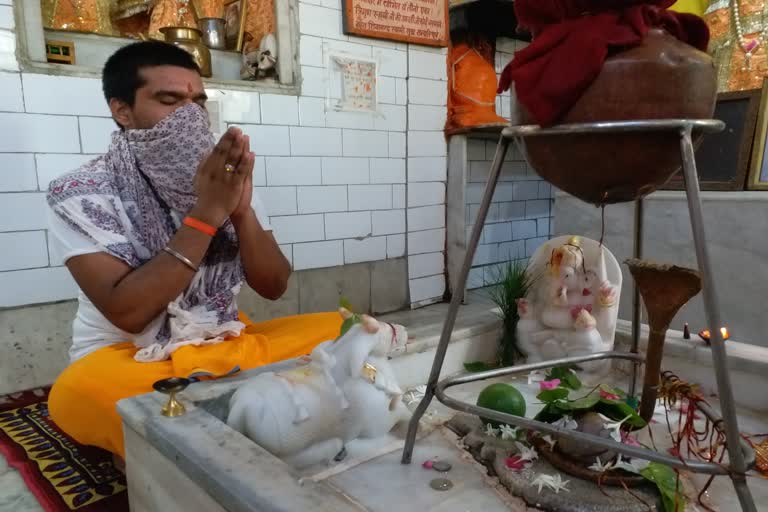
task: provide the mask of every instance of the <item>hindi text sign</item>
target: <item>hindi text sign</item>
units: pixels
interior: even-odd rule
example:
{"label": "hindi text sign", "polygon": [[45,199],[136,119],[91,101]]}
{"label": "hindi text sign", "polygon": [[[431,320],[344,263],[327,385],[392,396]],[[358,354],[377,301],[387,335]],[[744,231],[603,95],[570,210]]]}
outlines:
{"label": "hindi text sign", "polygon": [[448,0],[344,0],[343,25],[344,34],[353,35],[440,47],[448,46]]}

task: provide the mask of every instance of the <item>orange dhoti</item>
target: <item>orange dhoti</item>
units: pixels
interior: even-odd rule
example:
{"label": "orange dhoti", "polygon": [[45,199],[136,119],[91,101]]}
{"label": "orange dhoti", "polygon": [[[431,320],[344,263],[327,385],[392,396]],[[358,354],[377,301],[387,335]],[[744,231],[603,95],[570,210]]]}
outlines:
{"label": "orange dhoti", "polygon": [[183,346],[171,354],[171,360],[143,364],[133,359],[137,349],[131,342],[112,345],[98,350],[76,361],[67,368],[56,381],[49,395],[49,409],[52,419],[68,434],[81,444],[97,446],[124,457],[124,444],[121,419],[115,406],[119,400],[150,392],[155,381],[172,377],[187,377],[198,374],[221,376],[238,369],[242,371],[307,354],[319,343],[338,337],[342,320],[338,313],[319,313],[282,318],[248,326],[239,337],[211,345],[195,346]]}

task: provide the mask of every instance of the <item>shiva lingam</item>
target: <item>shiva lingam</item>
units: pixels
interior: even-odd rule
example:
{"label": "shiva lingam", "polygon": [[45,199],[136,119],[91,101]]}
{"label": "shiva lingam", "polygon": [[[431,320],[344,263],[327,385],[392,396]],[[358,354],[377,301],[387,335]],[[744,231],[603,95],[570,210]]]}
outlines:
{"label": "shiva lingam", "polygon": [[184,390],[191,382],[188,378],[173,377],[158,381],[153,384],[153,388],[160,393],[167,394],[169,397],[167,402],[163,407],[161,411],[162,415],[168,417],[178,417],[183,415],[187,412],[185,406],[176,398],[176,394]]}
{"label": "shiva lingam", "polygon": [[701,275],[698,271],[673,265],[662,265],[638,259],[631,259],[626,261],[646,307],[650,332],[647,349],[643,387],[639,410],[640,416],[646,421],[650,421],[655,409],[660,381],[660,373],[666,332],[679,309],[683,306],[701,290]]}

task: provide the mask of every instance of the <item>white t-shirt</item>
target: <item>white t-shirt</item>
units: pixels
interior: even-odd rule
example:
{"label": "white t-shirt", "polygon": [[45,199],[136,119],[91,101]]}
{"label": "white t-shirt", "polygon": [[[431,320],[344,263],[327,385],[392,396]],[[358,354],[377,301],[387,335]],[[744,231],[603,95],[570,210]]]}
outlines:
{"label": "white t-shirt", "polygon": [[[80,289],[78,295],[78,308],[76,316],[73,322],[72,344],[69,353],[72,362],[102,347],[121,342],[131,341],[136,336],[126,332],[113,325],[96,307]],[[60,244],[63,262],[73,257],[86,254],[105,252],[103,248],[72,228],[49,208],[48,212],[50,232]],[[252,201],[252,206],[263,229],[268,231],[272,229],[264,205],[254,190]]]}

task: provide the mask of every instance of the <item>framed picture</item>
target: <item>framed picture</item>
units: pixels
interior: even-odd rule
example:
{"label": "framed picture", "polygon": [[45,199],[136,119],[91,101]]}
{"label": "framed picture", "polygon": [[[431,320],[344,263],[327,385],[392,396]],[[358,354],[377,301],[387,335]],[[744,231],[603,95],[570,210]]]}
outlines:
{"label": "framed picture", "polygon": [[765,154],[766,146],[766,139],[768,136],[768,79],[764,80],[761,97],[757,122],[752,149],[752,155],[750,165],[749,176],[747,182],[747,188],[750,190],[768,190],[768,159]]}
{"label": "framed picture", "polygon": [[244,41],[245,24],[247,4],[247,0],[224,0],[225,34],[226,49],[241,52],[243,47]]}
{"label": "framed picture", "polygon": [[[750,164],[750,158],[761,101],[761,90],[738,91],[718,94],[714,117],[724,122],[726,126],[722,132],[705,135],[695,155],[701,190],[744,190],[747,175]],[[682,171],[679,171],[663,189],[682,190],[684,186]]]}

